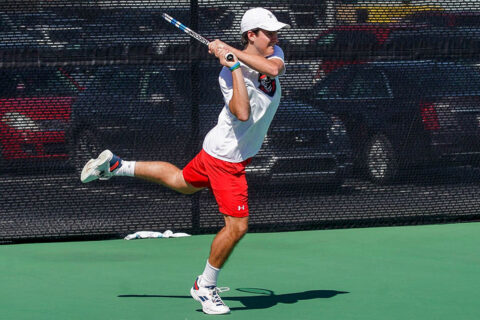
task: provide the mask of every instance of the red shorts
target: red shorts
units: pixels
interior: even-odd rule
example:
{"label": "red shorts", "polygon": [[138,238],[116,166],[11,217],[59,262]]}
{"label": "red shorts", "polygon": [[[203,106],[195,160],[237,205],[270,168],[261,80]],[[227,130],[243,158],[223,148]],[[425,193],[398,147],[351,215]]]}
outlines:
{"label": "red shorts", "polygon": [[193,186],[198,188],[207,187],[211,189],[215,197],[221,213],[231,216],[238,217],[245,217],[249,215],[248,202],[248,188],[245,173],[245,167],[251,162],[251,158],[239,163],[233,163],[221,160],[213,157],[208,154],[203,149],[183,168],[183,176],[186,181]]}

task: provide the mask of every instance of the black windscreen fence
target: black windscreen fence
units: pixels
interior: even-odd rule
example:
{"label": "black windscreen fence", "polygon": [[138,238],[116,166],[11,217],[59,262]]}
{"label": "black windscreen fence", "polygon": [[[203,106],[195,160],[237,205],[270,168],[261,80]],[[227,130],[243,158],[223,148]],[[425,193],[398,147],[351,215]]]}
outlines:
{"label": "black windscreen fence", "polygon": [[240,21],[245,10],[262,5],[292,27],[279,31],[279,44],[285,54],[286,74],[280,77],[283,98],[260,151],[246,169],[249,186],[250,231],[274,231],[433,223],[474,220],[480,218],[480,160],[480,2],[464,0],[419,1],[283,0],[261,4],[255,1],[182,0],[54,1],[8,1],[0,3],[0,242],[44,241],[66,239],[116,238],[141,230],[170,230],[197,233],[216,232],[224,223],[210,189],[191,195],[181,195],[155,183],[124,177],[82,184],[79,174],[86,162],[107,148],[126,160],[168,161],[182,168],[201,150],[204,136],[216,123],[224,104],[218,81],[221,64],[208,53],[207,47],[161,18],[164,11],[210,40],[219,39],[241,49]]}

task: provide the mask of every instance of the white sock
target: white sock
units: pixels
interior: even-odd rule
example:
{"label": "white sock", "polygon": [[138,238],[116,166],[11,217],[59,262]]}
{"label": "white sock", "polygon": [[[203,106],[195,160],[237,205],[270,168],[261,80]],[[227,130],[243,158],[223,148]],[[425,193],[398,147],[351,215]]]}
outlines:
{"label": "white sock", "polygon": [[121,167],[114,171],[115,175],[118,176],[125,176],[134,177],[134,174],[136,161],[128,161],[122,160],[121,163],[122,164]]}
{"label": "white sock", "polygon": [[203,273],[200,278],[199,281],[199,285],[203,287],[208,286],[216,286],[217,284],[217,280],[220,269],[214,267],[209,264],[208,259]]}

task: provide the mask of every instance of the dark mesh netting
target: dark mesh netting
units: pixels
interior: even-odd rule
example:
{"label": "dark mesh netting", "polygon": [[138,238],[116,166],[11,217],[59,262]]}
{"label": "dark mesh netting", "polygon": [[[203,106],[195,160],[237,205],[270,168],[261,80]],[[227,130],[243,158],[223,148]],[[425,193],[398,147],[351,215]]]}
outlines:
{"label": "dark mesh netting", "polygon": [[[124,177],[82,184],[79,175],[85,163],[107,148],[127,160],[165,160],[182,168],[201,150],[203,138],[215,124],[224,105],[217,78],[221,67],[205,46],[165,21],[161,15],[164,11],[210,40],[218,38],[240,49],[240,19],[246,10],[260,5],[254,1],[157,1],[143,0],[101,1],[8,1],[0,3],[0,242],[34,241],[118,237],[140,230],[171,230],[195,233],[216,232],[224,223],[210,190],[183,196],[155,183]],[[279,45],[285,53],[286,74],[280,78],[283,99],[259,153],[247,168],[251,232],[430,223],[473,220],[479,218],[480,92],[480,5],[477,1],[461,0],[421,1],[279,0],[263,5],[292,28],[279,31]]]}

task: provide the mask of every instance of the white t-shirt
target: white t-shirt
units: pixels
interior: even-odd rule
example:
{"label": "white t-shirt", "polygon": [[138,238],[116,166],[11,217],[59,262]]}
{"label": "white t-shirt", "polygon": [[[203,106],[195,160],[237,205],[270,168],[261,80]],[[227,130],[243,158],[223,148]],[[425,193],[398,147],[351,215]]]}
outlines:
{"label": "white t-shirt", "polygon": [[[221,71],[219,77],[219,84],[224,97],[225,104],[219,116],[217,125],[209,131],[204,140],[203,145],[203,149],[210,155],[218,159],[235,163],[241,162],[254,156],[260,149],[271,122],[276,112],[280,102],[281,94],[281,87],[278,77],[271,79],[267,76],[263,75],[244,64],[240,63],[241,70],[244,77],[249,98],[251,110],[249,119],[246,121],[240,121],[231,112],[229,108],[229,103],[233,95],[232,73],[226,66]],[[266,59],[280,59],[284,62],[284,53],[280,47],[275,46],[273,54]]]}

